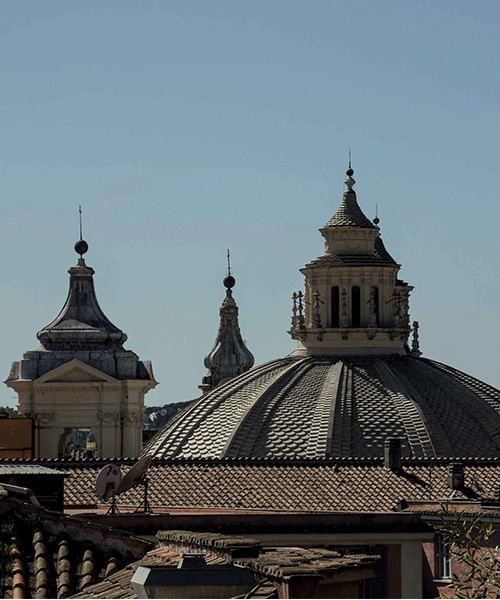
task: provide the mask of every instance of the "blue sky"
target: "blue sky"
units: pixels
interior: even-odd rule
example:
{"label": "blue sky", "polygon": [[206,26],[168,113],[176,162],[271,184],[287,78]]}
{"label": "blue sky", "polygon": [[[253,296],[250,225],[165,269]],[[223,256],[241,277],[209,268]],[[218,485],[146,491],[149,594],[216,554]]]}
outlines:
{"label": "blue sky", "polygon": [[[39,345],[34,334],[56,316],[67,294],[67,269],[77,261],[72,246],[78,235],[78,204],[84,207],[84,235],[90,246],[86,261],[96,270],[97,295],[107,316],[130,336],[126,346],[152,362],[160,386],[146,398],[152,404],[193,399],[204,372],[203,358],[214,342],[222,298],[226,247],[231,249],[242,333],[258,363],[290,353],[295,347],[289,336],[291,293],[303,284],[298,268],[324,251],[319,229],[335,211],[340,201],[349,147],[352,151],[359,203],[371,218],[377,204],[385,246],[402,266],[400,275],[412,285],[411,318],[420,320],[423,355],[448,363],[500,387],[499,351],[500,315],[498,162],[500,131],[500,6],[499,2],[421,1],[174,1],[28,1],[3,3],[0,27],[0,96],[1,156],[0,242],[2,269],[0,364],[6,378],[11,362]],[[0,404],[15,405],[14,393],[5,387],[0,394]]]}

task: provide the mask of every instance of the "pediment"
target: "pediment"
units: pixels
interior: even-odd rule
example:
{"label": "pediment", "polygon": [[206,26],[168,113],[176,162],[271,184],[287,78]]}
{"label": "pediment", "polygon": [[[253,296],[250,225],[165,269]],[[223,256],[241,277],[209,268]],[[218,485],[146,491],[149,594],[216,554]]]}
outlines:
{"label": "pediment", "polygon": [[93,383],[97,382],[108,383],[115,383],[117,380],[105,373],[77,359],[74,359],[56,368],[35,380],[36,383]]}

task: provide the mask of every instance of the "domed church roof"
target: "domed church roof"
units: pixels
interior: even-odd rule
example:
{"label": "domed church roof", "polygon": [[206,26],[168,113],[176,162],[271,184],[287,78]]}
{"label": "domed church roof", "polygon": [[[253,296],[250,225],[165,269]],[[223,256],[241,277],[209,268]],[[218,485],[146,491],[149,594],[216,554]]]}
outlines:
{"label": "domed church roof", "polygon": [[199,458],[252,457],[270,459],[311,459],[383,456],[386,440],[400,439],[403,456],[418,458],[442,456],[498,456],[500,452],[500,391],[451,367],[421,357],[418,339],[418,322],[413,323],[413,340],[410,348],[409,294],[413,288],[398,277],[399,266],[387,252],[380,237],[379,220],[369,221],[357,203],[350,167],[341,207],[320,232],[325,239],[325,254],[304,266],[305,292],[293,293],[291,337],[298,342],[294,355],[263,364],[220,385],[190,405],[153,438],[143,452],[159,458]]}
{"label": "domed church roof", "polygon": [[440,363],[410,356],[360,356],[345,358],[310,356],[282,358],[257,367],[225,384],[193,403],[173,420],[143,451],[159,458],[201,458],[246,457],[312,459],[346,456],[383,456],[386,438],[401,438],[403,455],[417,458],[439,456],[497,456],[500,449],[500,392],[470,376]]}

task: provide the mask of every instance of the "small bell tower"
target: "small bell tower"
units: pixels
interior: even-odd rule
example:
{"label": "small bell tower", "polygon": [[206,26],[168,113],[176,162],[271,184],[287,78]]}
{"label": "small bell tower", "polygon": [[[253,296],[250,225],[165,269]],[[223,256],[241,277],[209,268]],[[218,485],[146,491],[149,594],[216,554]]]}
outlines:
{"label": "small bell tower", "polygon": [[228,267],[227,274],[223,281],[226,291],[226,295],[220,309],[220,324],[214,346],[204,359],[204,364],[208,371],[199,388],[206,394],[218,385],[249,370],[254,365],[254,358],[242,338],[238,321],[238,307],[232,295],[232,289],[235,285],[236,281],[231,273],[230,254],[228,249],[227,254]]}
{"label": "small bell tower", "polygon": [[378,216],[372,221],[361,211],[354,189],[354,172],[350,160],[345,183],[346,187],[338,210],[320,231],[325,241],[325,253],[307,264],[301,271],[305,278],[305,292],[300,291],[292,294],[292,325],[289,333],[297,342],[296,355],[398,354],[406,354],[408,350],[408,338],[410,333],[409,298],[412,287],[397,277],[400,267],[386,250],[381,237]]}
{"label": "small bell tower", "polygon": [[94,455],[102,457],[137,457],[142,450],[142,431],[144,419],[144,395],[157,385],[150,362],[140,360],[136,353],[123,348],[128,336],[107,318],[98,302],[94,285],[94,270],[86,264],[84,257],[90,247],[82,237],[80,220],[80,238],[73,246],[79,257],[76,265],[69,269],[69,290],[65,304],[56,318],[36,334],[41,345],[35,350],[24,353],[22,360],[13,362],[6,385],[15,390],[19,397],[19,414],[33,418],[35,458],[53,458],[65,456],[68,438],[73,430],[87,429],[96,451]]}

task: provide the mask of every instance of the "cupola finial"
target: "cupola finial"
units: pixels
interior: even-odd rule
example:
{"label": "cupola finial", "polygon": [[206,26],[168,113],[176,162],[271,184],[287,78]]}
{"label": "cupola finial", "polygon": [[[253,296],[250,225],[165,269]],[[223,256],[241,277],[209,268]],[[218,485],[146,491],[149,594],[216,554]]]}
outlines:
{"label": "cupola finial", "polygon": [[231,250],[227,249],[227,276],[224,278],[223,283],[225,287],[229,290],[234,287],[235,283],[235,279],[231,274],[230,255],[230,251]]}
{"label": "cupola finial", "polygon": [[79,240],[75,243],[74,248],[76,252],[80,255],[80,260],[83,260],[83,256],[88,250],[88,246],[87,242],[83,239],[82,230],[82,209],[80,204],[79,206],[79,230],[80,236]]}
{"label": "cupola finial", "polygon": [[354,170],[352,169],[351,158],[351,151],[349,148],[349,159],[348,168],[346,172],[347,177],[345,181],[348,191],[351,191],[353,187],[356,182],[353,178]]}

